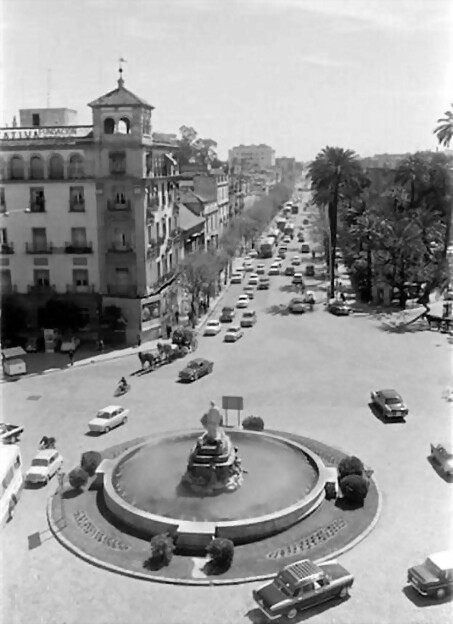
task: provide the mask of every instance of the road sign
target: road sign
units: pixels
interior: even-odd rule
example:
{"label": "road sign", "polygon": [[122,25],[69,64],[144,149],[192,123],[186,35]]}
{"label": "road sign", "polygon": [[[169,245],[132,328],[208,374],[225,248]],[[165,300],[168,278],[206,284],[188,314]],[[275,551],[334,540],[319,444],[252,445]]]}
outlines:
{"label": "road sign", "polygon": [[237,410],[238,427],[240,427],[240,413],[244,408],[244,404],[243,397],[233,396],[222,396],[222,407],[225,411],[225,426],[229,426],[228,421],[228,410],[230,409]]}

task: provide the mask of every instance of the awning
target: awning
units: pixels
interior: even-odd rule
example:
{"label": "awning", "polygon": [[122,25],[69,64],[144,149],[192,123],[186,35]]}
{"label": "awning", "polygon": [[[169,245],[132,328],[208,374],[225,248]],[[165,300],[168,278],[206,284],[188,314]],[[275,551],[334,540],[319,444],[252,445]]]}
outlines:
{"label": "awning", "polygon": [[179,211],[179,227],[186,233],[192,232],[192,230],[204,229],[204,218],[200,217],[196,215],[185,205],[181,203],[178,203]]}

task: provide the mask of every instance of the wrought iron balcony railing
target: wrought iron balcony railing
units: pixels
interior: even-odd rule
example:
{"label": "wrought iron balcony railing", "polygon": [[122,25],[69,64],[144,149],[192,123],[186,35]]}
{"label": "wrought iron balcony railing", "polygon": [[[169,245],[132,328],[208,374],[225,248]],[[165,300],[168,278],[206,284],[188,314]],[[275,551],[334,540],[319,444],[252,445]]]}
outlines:
{"label": "wrought iron balcony railing", "polygon": [[91,242],[80,243],[72,242],[65,242],[65,253],[72,254],[88,254],[93,253],[93,247]]}
{"label": "wrought iron balcony railing", "polygon": [[26,253],[31,254],[53,254],[53,244],[45,242],[31,242],[33,243],[26,242],[25,249],[26,247]]}

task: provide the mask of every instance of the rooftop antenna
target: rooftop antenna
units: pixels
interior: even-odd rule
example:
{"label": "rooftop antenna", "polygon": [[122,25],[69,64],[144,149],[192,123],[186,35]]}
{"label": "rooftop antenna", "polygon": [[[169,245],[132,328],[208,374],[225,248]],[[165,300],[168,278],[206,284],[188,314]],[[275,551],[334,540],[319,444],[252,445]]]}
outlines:
{"label": "rooftop antenna", "polygon": [[118,61],[119,63],[119,73],[118,86],[121,87],[124,85],[123,72],[123,67],[122,67],[124,63],[127,63],[127,60],[122,57],[120,57]]}
{"label": "rooftop antenna", "polygon": [[49,68],[47,71],[47,108],[50,108],[50,101],[51,83],[51,71]]}

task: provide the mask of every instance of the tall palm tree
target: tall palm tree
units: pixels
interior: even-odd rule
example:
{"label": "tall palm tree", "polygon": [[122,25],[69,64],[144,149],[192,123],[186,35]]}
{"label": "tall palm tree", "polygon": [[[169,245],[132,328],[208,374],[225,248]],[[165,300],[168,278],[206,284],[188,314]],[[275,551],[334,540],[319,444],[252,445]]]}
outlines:
{"label": "tall palm tree", "polygon": [[409,185],[410,193],[409,206],[412,210],[415,206],[417,195],[421,195],[429,183],[429,163],[426,157],[423,153],[416,153],[408,156],[401,161],[396,169],[395,182],[405,187]]}
{"label": "tall palm tree", "polygon": [[327,208],[329,228],[329,262],[330,284],[330,296],[335,297],[335,262],[337,241],[338,219],[338,209],[340,202],[360,194],[364,184],[364,176],[362,168],[354,151],[337,147],[331,147],[327,146],[319,153],[309,167],[309,174],[314,202],[321,208]]}
{"label": "tall palm tree", "polygon": [[435,128],[434,133],[437,137],[439,144],[444,146],[448,148],[453,137],[453,103],[451,104],[452,110],[446,111],[443,118],[439,118],[436,123],[440,124]]}

